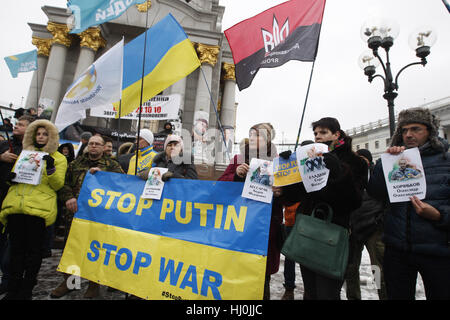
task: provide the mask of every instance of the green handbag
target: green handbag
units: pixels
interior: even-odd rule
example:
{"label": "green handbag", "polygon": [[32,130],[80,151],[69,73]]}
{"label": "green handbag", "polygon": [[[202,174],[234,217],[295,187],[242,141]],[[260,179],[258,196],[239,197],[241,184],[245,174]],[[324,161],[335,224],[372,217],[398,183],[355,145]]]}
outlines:
{"label": "green handbag", "polygon": [[[297,214],[295,223],[282,248],[281,253],[290,259],[324,276],[335,279],[343,280],[348,261],[349,247],[349,233],[347,229],[338,225],[331,223],[333,212],[332,208],[326,203],[319,203],[313,210],[312,215]],[[320,212],[325,213],[327,218],[325,221],[314,216]]]}

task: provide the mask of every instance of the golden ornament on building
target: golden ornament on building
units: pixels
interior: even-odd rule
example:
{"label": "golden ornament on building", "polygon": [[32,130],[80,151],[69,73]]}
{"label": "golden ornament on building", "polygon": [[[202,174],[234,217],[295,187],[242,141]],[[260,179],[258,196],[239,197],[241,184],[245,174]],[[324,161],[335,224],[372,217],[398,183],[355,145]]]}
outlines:
{"label": "golden ornament on building", "polygon": [[225,61],[222,65],[222,70],[224,71],[222,79],[225,80],[231,80],[236,81],[235,72],[235,65],[231,63],[225,63]]}
{"label": "golden ornament on building", "polygon": [[48,58],[49,55],[51,46],[53,42],[53,39],[49,38],[32,37],[32,44],[36,46],[38,51],[37,53],[38,55],[47,56]]}
{"label": "golden ornament on building", "polygon": [[140,4],[136,4],[136,6],[139,12],[146,12],[150,9],[151,5],[151,0],[148,0],[144,3]]}
{"label": "golden ornament on building", "polygon": [[69,30],[66,24],[61,24],[52,22],[48,22],[47,29],[52,33],[53,37],[53,43],[56,43],[61,44],[67,47],[70,47],[71,43],[71,36],[68,34]]}
{"label": "golden ornament on building", "polygon": [[106,40],[102,37],[100,28],[96,27],[92,27],[94,28],[89,28],[79,34],[81,40],[80,42],[80,46],[82,47],[86,47],[91,49],[95,52],[101,47],[105,47],[106,45]]}
{"label": "golden ornament on building", "polygon": [[195,47],[200,61],[203,65],[203,63],[207,63],[213,66],[214,67],[217,62],[220,50],[219,46],[202,44],[203,43],[196,43]]}

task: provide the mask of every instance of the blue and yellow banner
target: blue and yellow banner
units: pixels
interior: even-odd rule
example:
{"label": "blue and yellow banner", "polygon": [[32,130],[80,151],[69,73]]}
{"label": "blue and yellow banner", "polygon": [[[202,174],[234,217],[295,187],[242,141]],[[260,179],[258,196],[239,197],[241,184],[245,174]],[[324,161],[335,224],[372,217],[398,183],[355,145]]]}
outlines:
{"label": "blue and yellow banner", "polygon": [[[144,77],[143,98],[144,103],[174,83],[188,75],[200,66],[200,62],[193,46],[183,29],[170,13],[147,31],[125,45],[124,50],[123,79],[123,86],[121,107],[119,110],[119,100],[114,106],[116,113],[116,118],[120,116],[125,116],[134,111],[140,107],[141,83],[142,76]],[[143,71],[144,53],[145,51],[145,60],[144,73]]]}
{"label": "blue and yellow banner", "polygon": [[121,290],[146,299],[225,299],[261,299],[263,295],[269,229],[272,205],[240,197],[244,183],[231,182],[172,179],[165,184],[161,200],[140,199],[146,182],[134,176],[99,171],[95,175],[87,174],[78,199],[78,211],[73,220],[69,236],[58,270],[68,273],[75,269],[79,271],[81,277]]}
{"label": "blue and yellow banner", "polygon": [[16,78],[18,75],[18,73],[25,72],[34,71],[32,70],[37,70],[38,66],[37,61],[37,50],[32,50],[32,51],[10,56],[4,58],[7,65],[13,78]]}

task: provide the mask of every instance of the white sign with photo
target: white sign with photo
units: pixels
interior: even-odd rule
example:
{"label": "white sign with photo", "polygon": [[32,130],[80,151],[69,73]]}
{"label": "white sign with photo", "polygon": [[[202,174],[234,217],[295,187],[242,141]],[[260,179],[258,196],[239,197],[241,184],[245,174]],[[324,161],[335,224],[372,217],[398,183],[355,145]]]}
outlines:
{"label": "white sign with photo", "polygon": [[246,177],[242,194],[242,197],[248,198],[250,199],[267,203],[271,203],[273,194],[272,190],[273,180],[273,164],[271,161],[253,158],[251,161],[249,167],[250,167]]}
{"label": "white sign with photo", "polygon": [[163,168],[155,167],[150,169],[148,178],[145,185],[141,198],[146,199],[151,199],[160,200],[164,186],[164,182],[162,180],[162,175],[168,171],[168,168]]}
{"label": "white sign with photo", "polygon": [[14,169],[16,176],[12,181],[14,182],[28,184],[37,185],[40,183],[42,174],[42,169],[45,164],[45,162],[42,158],[49,153],[35,151],[23,150],[19,156],[15,164]]}
{"label": "white sign with photo", "polygon": [[416,196],[420,199],[424,199],[426,194],[426,183],[424,171],[420,155],[418,148],[411,148],[397,155],[392,155],[384,152],[381,156],[383,171],[386,182],[389,198],[391,203],[396,202],[403,202],[410,201],[410,197]]}
{"label": "white sign with photo", "polygon": [[329,175],[329,169],[325,165],[323,158],[323,154],[328,152],[328,145],[320,143],[315,143],[299,147],[296,151],[298,166],[299,171],[305,188],[308,193],[320,190],[326,186]]}

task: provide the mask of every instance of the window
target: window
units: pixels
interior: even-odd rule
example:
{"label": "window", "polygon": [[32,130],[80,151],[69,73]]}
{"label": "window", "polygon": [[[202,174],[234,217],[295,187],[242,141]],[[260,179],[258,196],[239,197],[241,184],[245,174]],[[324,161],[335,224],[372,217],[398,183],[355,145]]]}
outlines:
{"label": "window", "polygon": [[365,149],[369,149],[369,143],[365,143]]}
{"label": "window", "polygon": [[359,150],[360,149],[360,145],[356,145],[356,150]]}
{"label": "window", "polygon": [[386,141],[386,147],[389,147],[390,143],[390,138],[387,138]]}
{"label": "window", "polygon": [[379,141],[375,141],[375,149],[379,149]]}

